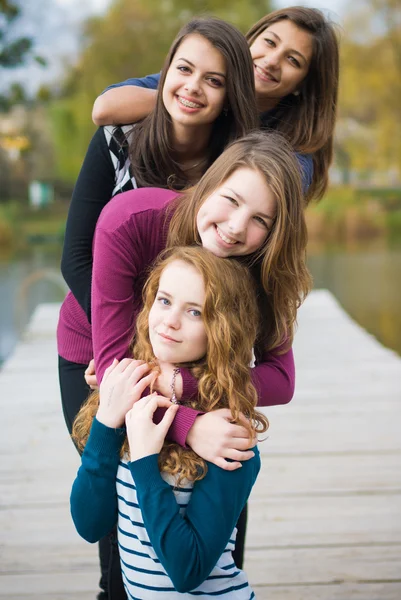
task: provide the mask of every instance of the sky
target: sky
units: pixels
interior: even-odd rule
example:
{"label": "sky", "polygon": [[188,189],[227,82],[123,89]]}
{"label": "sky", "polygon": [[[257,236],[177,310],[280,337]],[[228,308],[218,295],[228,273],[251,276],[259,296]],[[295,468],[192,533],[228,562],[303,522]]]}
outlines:
{"label": "sky", "polygon": [[[35,40],[35,52],[48,60],[48,68],[42,68],[31,60],[22,68],[1,71],[0,93],[6,93],[10,84],[16,81],[23,84],[28,93],[34,94],[42,84],[57,85],[57,80],[62,70],[62,65],[66,62],[73,62],[79,50],[79,39],[80,25],[88,16],[104,14],[112,0],[37,0],[33,2],[19,2],[23,5],[23,16],[18,21],[14,28],[15,35],[31,35]],[[346,7],[346,0],[294,0],[290,2],[283,0],[275,0],[274,5],[278,8],[297,4],[319,8],[333,20],[340,23]]]}

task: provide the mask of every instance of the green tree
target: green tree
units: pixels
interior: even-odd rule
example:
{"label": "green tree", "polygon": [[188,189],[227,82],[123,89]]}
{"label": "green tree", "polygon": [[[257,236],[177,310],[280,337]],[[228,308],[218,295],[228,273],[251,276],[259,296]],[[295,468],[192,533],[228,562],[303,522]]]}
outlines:
{"label": "green tree", "polygon": [[341,47],[340,119],[338,129],[338,136],[342,151],[347,153],[354,168],[368,171],[401,168],[401,5],[398,0],[367,0],[357,5],[356,11],[345,23],[345,34]]}
{"label": "green tree", "polygon": [[[2,69],[12,69],[20,66],[25,63],[28,58],[32,58],[44,67],[46,62],[43,58],[33,53],[34,44],[32,38],[27,36],[15,36],[13,27],[22,14],[21,10],[21,6],[17,0],[0,0],[0,73]],[[0,111],[6,112],[11,106],[17,103],[26,102],[26,97],[25,92],[21,85],[16,83],[11,85],[9,93],[0,95]]]}
{"label": "green tree", "polygon": [[[0,0],[0,68],[13,68],[22,65],[27,58],[32,55],[33,47],[33,42],[32,38],[25,36],[20,36],[16,37],[12,35],[12,27],[21,15],[21,6],[17,0]],[[43,65],[45,64],[44,58],[34,55],[33,58],[38,62]]]}
{"label": "green tree", "polygon": [[25,37],[19,37],[16,39],[9,39],[9,33],[10,25],[20,16],[20,8],[15,1],[9,0],[0,0],[0,67],[5,68],[10,68],[18,66],[22,64],[26,56],[32,47],[32,39]]}

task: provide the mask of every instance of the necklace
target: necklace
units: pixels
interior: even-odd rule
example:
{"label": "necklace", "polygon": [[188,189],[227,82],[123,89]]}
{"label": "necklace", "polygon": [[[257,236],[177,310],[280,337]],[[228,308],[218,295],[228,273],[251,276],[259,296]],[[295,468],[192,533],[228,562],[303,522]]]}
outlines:
{"label": "necklace", "polygon": [[177,398],[175,390],[175,385],[176,377],[180,372],[180,370],[177,366],[175,369],[174,367],[172,379],[170,386],[171,392],[172,390],[171,402],[175,404],[179,404],[179,400]]}
{"label": "necklace", "polygon": [[[176,163],[179,167],[182,172],[186,173],[207,162],[207,158],[204,158],[199,161],[188,167],[185,167],[181,165],[183,164],[176,161],[175,160]],[[176,174],[172,173],[174,174],[170,174],[167,178],[167,184],[170,189],[173,189],[176,181]]]}
{"label": "necklace", "polygon": [[191,170],[202,164],[206,162],[206,158],[203,158],[203,159],[188,167],[184,168],[182,165],[182,163],[178,163],[181,167],[182,171],[186,172]]}

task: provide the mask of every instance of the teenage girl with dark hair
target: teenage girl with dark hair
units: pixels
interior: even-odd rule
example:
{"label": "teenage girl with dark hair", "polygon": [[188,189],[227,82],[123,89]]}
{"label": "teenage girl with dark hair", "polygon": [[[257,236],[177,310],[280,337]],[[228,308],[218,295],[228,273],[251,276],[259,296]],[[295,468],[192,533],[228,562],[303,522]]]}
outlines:
{"label": "teenage girl with dark hair", "polygon": [[[339,48],[334,26],[318,9],[295,6],[281,9],[268,14],[253,25],[246,35],[249,45],[253,63],[257,105],[259,110],[261,127],[275,130],[283,133],[296,152],[311,156],[303,157],[306,180],[312,176],[306,199],[321,198],[327,188],[329,168],[333,152],[333,136],[336,116],[339,70]],[[156,102],[159,74],[139,79],[129,79],[122,83],[112,86],[95,101],[93,112],[95,124],[124,123],[143,118],[152,108]]]}

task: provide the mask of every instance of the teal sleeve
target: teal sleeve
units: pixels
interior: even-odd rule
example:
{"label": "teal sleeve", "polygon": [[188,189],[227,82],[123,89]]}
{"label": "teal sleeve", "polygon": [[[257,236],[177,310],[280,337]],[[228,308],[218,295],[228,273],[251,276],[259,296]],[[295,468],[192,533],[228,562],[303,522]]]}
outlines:
{"label": "teal sleeve", "polygon": [[179,508],[170,485],[162,479],[158,467],[158,455],[152,455],[128,464],[137,489],[137,495],[147,533],[157,555],[178,592],[187,592],[196,588],[208,577],[226,547],[241,512],[248,498],[260,468],[260,458],[258,449],[254,447],[255,457],[242,463],[242,467],[234,471],[226,471],[208,462],[208,474],[201,480],[195,483],[185,515],[180,515]]}
{"label": "teal sleeve", "polygon": [[92,543],[97,541],[109,533],[117,522],[118,506],[117,508],[116,478],[120,457],[120,450],[125,437],[125,429],[114,429],[106,427],[94,418],[90,434],[82,456],[82,461],[72,488],[70,499],[70,506],[72,518],[79,535],[87,541]]}

